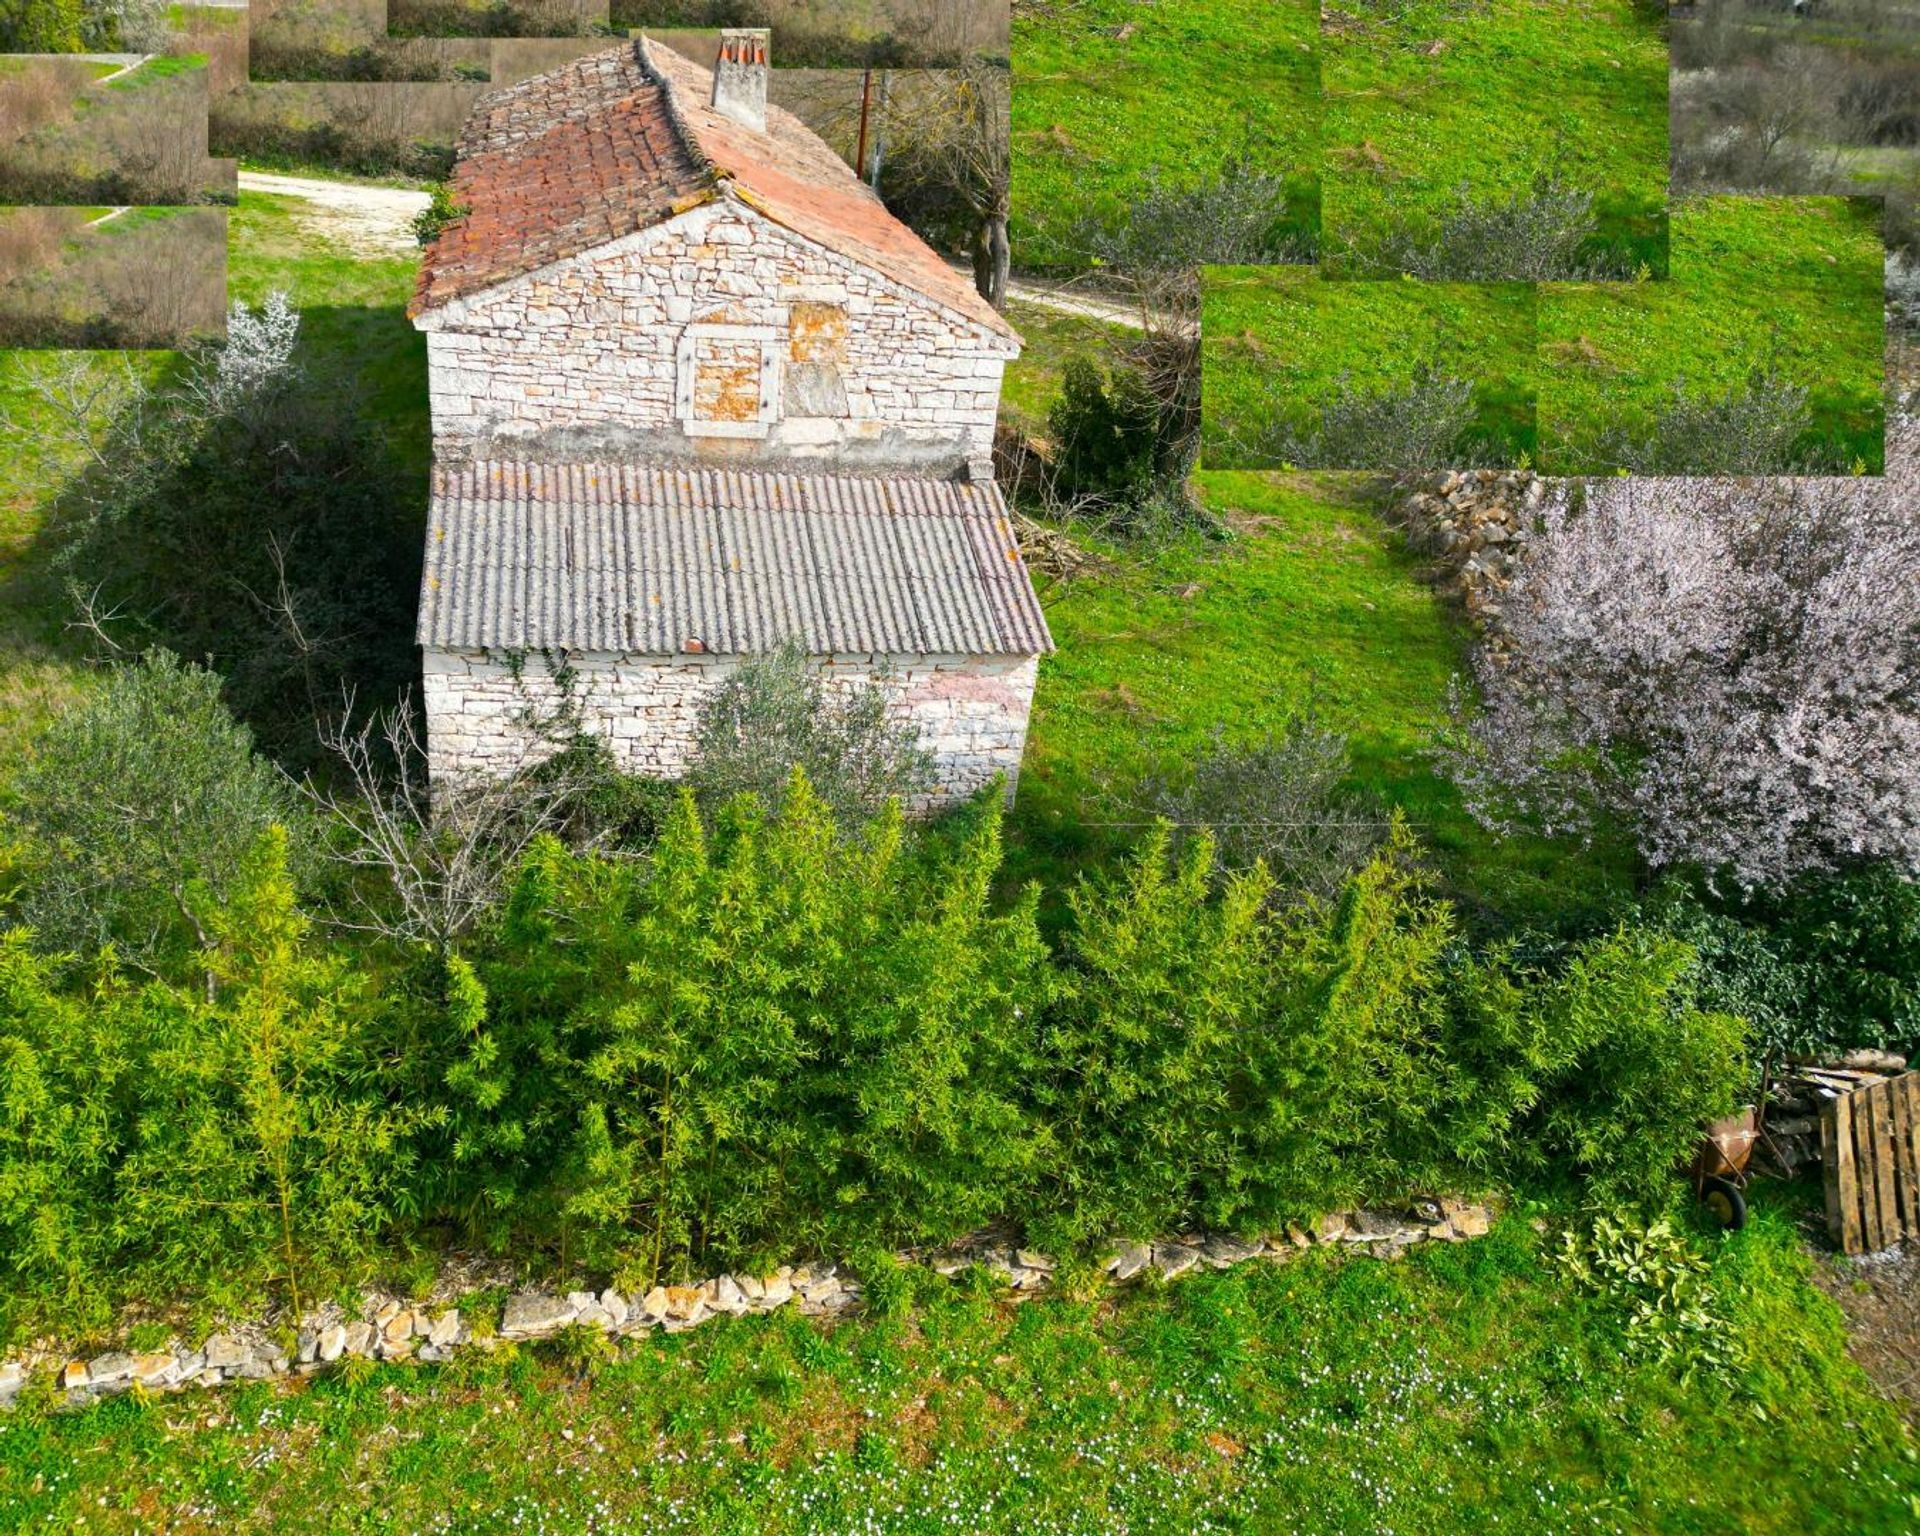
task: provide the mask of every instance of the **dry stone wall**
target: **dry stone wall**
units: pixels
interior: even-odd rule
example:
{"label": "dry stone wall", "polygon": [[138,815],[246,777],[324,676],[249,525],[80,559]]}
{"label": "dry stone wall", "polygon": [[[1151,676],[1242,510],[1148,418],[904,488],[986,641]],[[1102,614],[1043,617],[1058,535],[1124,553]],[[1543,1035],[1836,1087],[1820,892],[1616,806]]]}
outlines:
{"label": "dry stone wall", "polygon": [[[224,1329],[191,1346],[175,1342],[151,1351],[116,1350],[80,1358],[49,1345],[0,1363],[0,1408],[10,1407],[29,1389],[47,1393],[59,1406],[78,1407],[134,1390],[158,1393],[317,1373],[348,1359],[440,1363],[462,1350],[542,1339],[576,1327],[614,1338],[687,1330],[715,1316],[761,1314],[791,1307],[804,1315],[828,1317],[857,1310],[863,1293],[859,1280],[828,1264],[782,1266],[766,1275],[722,1274],[691,1285],[657,1285],[634,1295],[613,1288],[517,1292],[502,1303],[447,1286],[439,1303],[418,1303],[384,1295],[367,1297],[355,1314],[330,1306],[300,1318],[290,1329],[265,1318]],[[1418,1243],[1470,1240],[1488,1232],[1493,1213],[1484,1205],[1448,1198],[1418,1201],[1404,1209],[1371,1209],[1331,1214],[1310,1228],[1294,1227],[1259,1238],[1220,1233],[1190,1234],[1158,1242],[1115,1242],[1097,1273],[1106,1284],[1121,1285],[1151,1276],[1167,1282],[1202,1269],[1225,1269],[1246,1262],[1285,1262],[1314,1247],[1396,1261]],[[1052,1289],[1059,1267],[1054,1260],[983,1232],[946,1250],[898,1255],[949,1277],[982,1269],[1017,1300]]]}
{"label": "dry stone wall", "polygon": [[1460,599],[1469,617],[1498,649],[1504,599],[1544,500],[1548,482],[1525,471],[1454,470],[1401,487],[1396,502],[1396,516],[1414,546],[1440,561],[1444,584]]}
{"label": "dry stone wall", "polygon": [[[1037,675],[1037,657],[903,656],[859,655],[823,657],[816,662],[831,688],[877,686],[886,690],[897,713],[919,725],[922,743],[935,760],[937,788],[922,811],[969,796],[1002,774],[1010,801],[1017,778]],[[529,715],[550,719],[566,699],[547,657],[431,649],[425,652],[423,686],[431,772],[436,781],[472,772],[505,773],[527,761],[531,734],[518,723]],[[584,730],[603,738],[626,771],[653,777],[677,778],[687,769],[694,744],[698,706],[744,658],[714,655],[651,656],[576,654],[566,657]]]}
{"label": "dry stone wall", "polygon": [[426,314],[435,456],[489,455],[564,459],[673,457],[760,464],[830,460],[839,471],[896,470],[939,475],[988,469],[1003,369],[1018,344],[919,296],[885,276],[788,231],[730,196],[654,227]]}

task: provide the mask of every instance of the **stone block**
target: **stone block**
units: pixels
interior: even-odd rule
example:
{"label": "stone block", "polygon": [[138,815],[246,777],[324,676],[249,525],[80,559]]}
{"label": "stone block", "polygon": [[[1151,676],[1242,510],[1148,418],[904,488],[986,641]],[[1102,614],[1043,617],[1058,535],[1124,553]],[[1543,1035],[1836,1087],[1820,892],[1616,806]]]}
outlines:
{"label": "stone block", "polygon": [[204,1363],[207,1368],[225,1370],[236,1368],[251,1358],[251,1351],[245,1343],[232,1335],[223,1333],[210,1336],[204,1347]]}
{"label": "stone block", "polygon": [[574,1320],[576,1310],[569,1300],[540,1293],[521,1293],[509,1298],[504,1310],[500,1330],[505,1338],[523,1338],[554,1331]]}

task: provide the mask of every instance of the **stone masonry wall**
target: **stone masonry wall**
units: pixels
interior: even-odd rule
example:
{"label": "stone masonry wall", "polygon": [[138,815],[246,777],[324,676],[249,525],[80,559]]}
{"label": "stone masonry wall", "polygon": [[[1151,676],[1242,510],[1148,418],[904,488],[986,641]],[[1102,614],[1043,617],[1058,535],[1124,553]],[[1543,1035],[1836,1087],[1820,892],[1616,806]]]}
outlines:
{"label": "stone masonry wall", "polygon": [[[831,460],[835,470],[905,470],[942,476],[989,462],[1003,368],[1017,345],[790,231],[728,196],[652,228],[426,315],[435,456],[485,455],[556,458],[669,457],[751,464]],[[705,408],[730,412],[709,435],[689,436],[685,423],[696,347],[706,364],[697,388]],[[765,381],[721,374],[718,353],[738,361],[764,348]],[[764,411],[743,409],[749,390],[764,395]]]}
{"label": "stone masonry wall", "polygon": [[[831,687],[884,686],[898,712],[920,724],[922,744],[935,758],[938,788],[923,810],[968,796],[1003,773],[1010,802],[1023,750],[1037,672],[1037,657],[895,657],[863,655],[820,658],[817,663]],[[692,751],[698,704],[744,659],[733,655],[621,656],[598,654],[569,656],[586,729],[604,738],[627,771],[657,777],[677,777],[685,771]],[[550,714],[563,700],[547,658],[427,649],[423,683],[431,773],[437,782],[469,772],[503,772],[520,764],[528,752],[528,735],[513,724],[517,716]]]}
{"label": "stone masonry wall", "polygon": [[[167,1393],[254,1380],[313,1375],[348,1359],[440,1363],[466,1348],[485,1349],[547,1338],[573,1327],[624,1340],[654,1331],[681,1332],[716,1316],[765,1314],[789,1307],[809,1317],[842,1315],[861,1306],[862,1284],[834,1263],[782,1265],[766,1274],[724,1274],[686,1285],[657,1284],[643,1292],[624,1293],[612,1288],[526,1290],[482,1304],[486,1276],[444,1273],[426,1300],[370,1293],[351,1311],[330,1302],[312,1314],[233,1322],[196,1343],[175,1338],[154,1349],[117,1348],[90,1357],[45,1340],[13,1358],[0,1358],[0,1412],[32,1390],[58,1407],[77,1408],[128,1392]],[[1332,1213],[1309,1228],[1295,1226],[1260,1237],[1194,1232],[1159,1241],[1115,1241],[1085,1281],[1116,1286],[1257,1262],[1282,1264],[1314,1249],[1395,1262],[1418,1244],[1472,1240],[1489,1232],[1494,1213],[1484,1204],[1440,1197],[1400,1207]],[[1050,1257],[1017,1246],[990,1228],[949,1247],[895,1256],[947,1277],[983,1271],[1017,1303],[1053,1289],[1059,1265]]]}

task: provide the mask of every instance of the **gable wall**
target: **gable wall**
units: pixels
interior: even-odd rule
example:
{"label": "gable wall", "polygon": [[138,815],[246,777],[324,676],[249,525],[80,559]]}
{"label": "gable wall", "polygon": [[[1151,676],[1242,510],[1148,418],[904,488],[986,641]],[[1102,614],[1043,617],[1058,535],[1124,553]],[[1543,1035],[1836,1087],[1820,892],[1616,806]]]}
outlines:
{"label": "gable wall", "polygon": [[[1004,358],[1013,344],[905,295],[891,280],[800,239],[738,202],[722,198],[639,235],[508,284],[430,317],[427,331],[435,454],[545,457],[688,457],[746,465],[829,458],[839,467],[946,473],[989,459]],[[689,436],[683,421],[690,325],[700,326],[706,358],[725,354],[739,363],[758,345],[782,379],[768,392],[778,403],[773,420],[735,435]],[[716,385],[711,367],[701,375],[703,409],[739,411],[738,391]],[[793,404],[845,415],[795,415]]]}

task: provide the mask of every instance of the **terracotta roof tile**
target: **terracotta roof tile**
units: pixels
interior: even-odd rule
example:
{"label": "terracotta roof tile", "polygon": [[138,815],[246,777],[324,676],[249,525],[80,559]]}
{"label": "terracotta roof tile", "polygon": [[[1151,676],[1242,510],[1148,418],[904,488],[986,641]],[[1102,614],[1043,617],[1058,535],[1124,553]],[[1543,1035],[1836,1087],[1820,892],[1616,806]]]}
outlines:
{"label": "terracotta roof tile", "polygon": [[971,284],[893,215],[826,143],[786,110],[769,105],[764,134],[735,122],[711,108],[712,72],[670,50],[642,38],[551,71],[484,99],[462,132],[452,186],[455,200],[471,210],[444,230],[425,255],[410,313],[415,315],[646,228],[728,187],[747,204],[795,233],[873,269],[1012,342],[1018,338]]}

